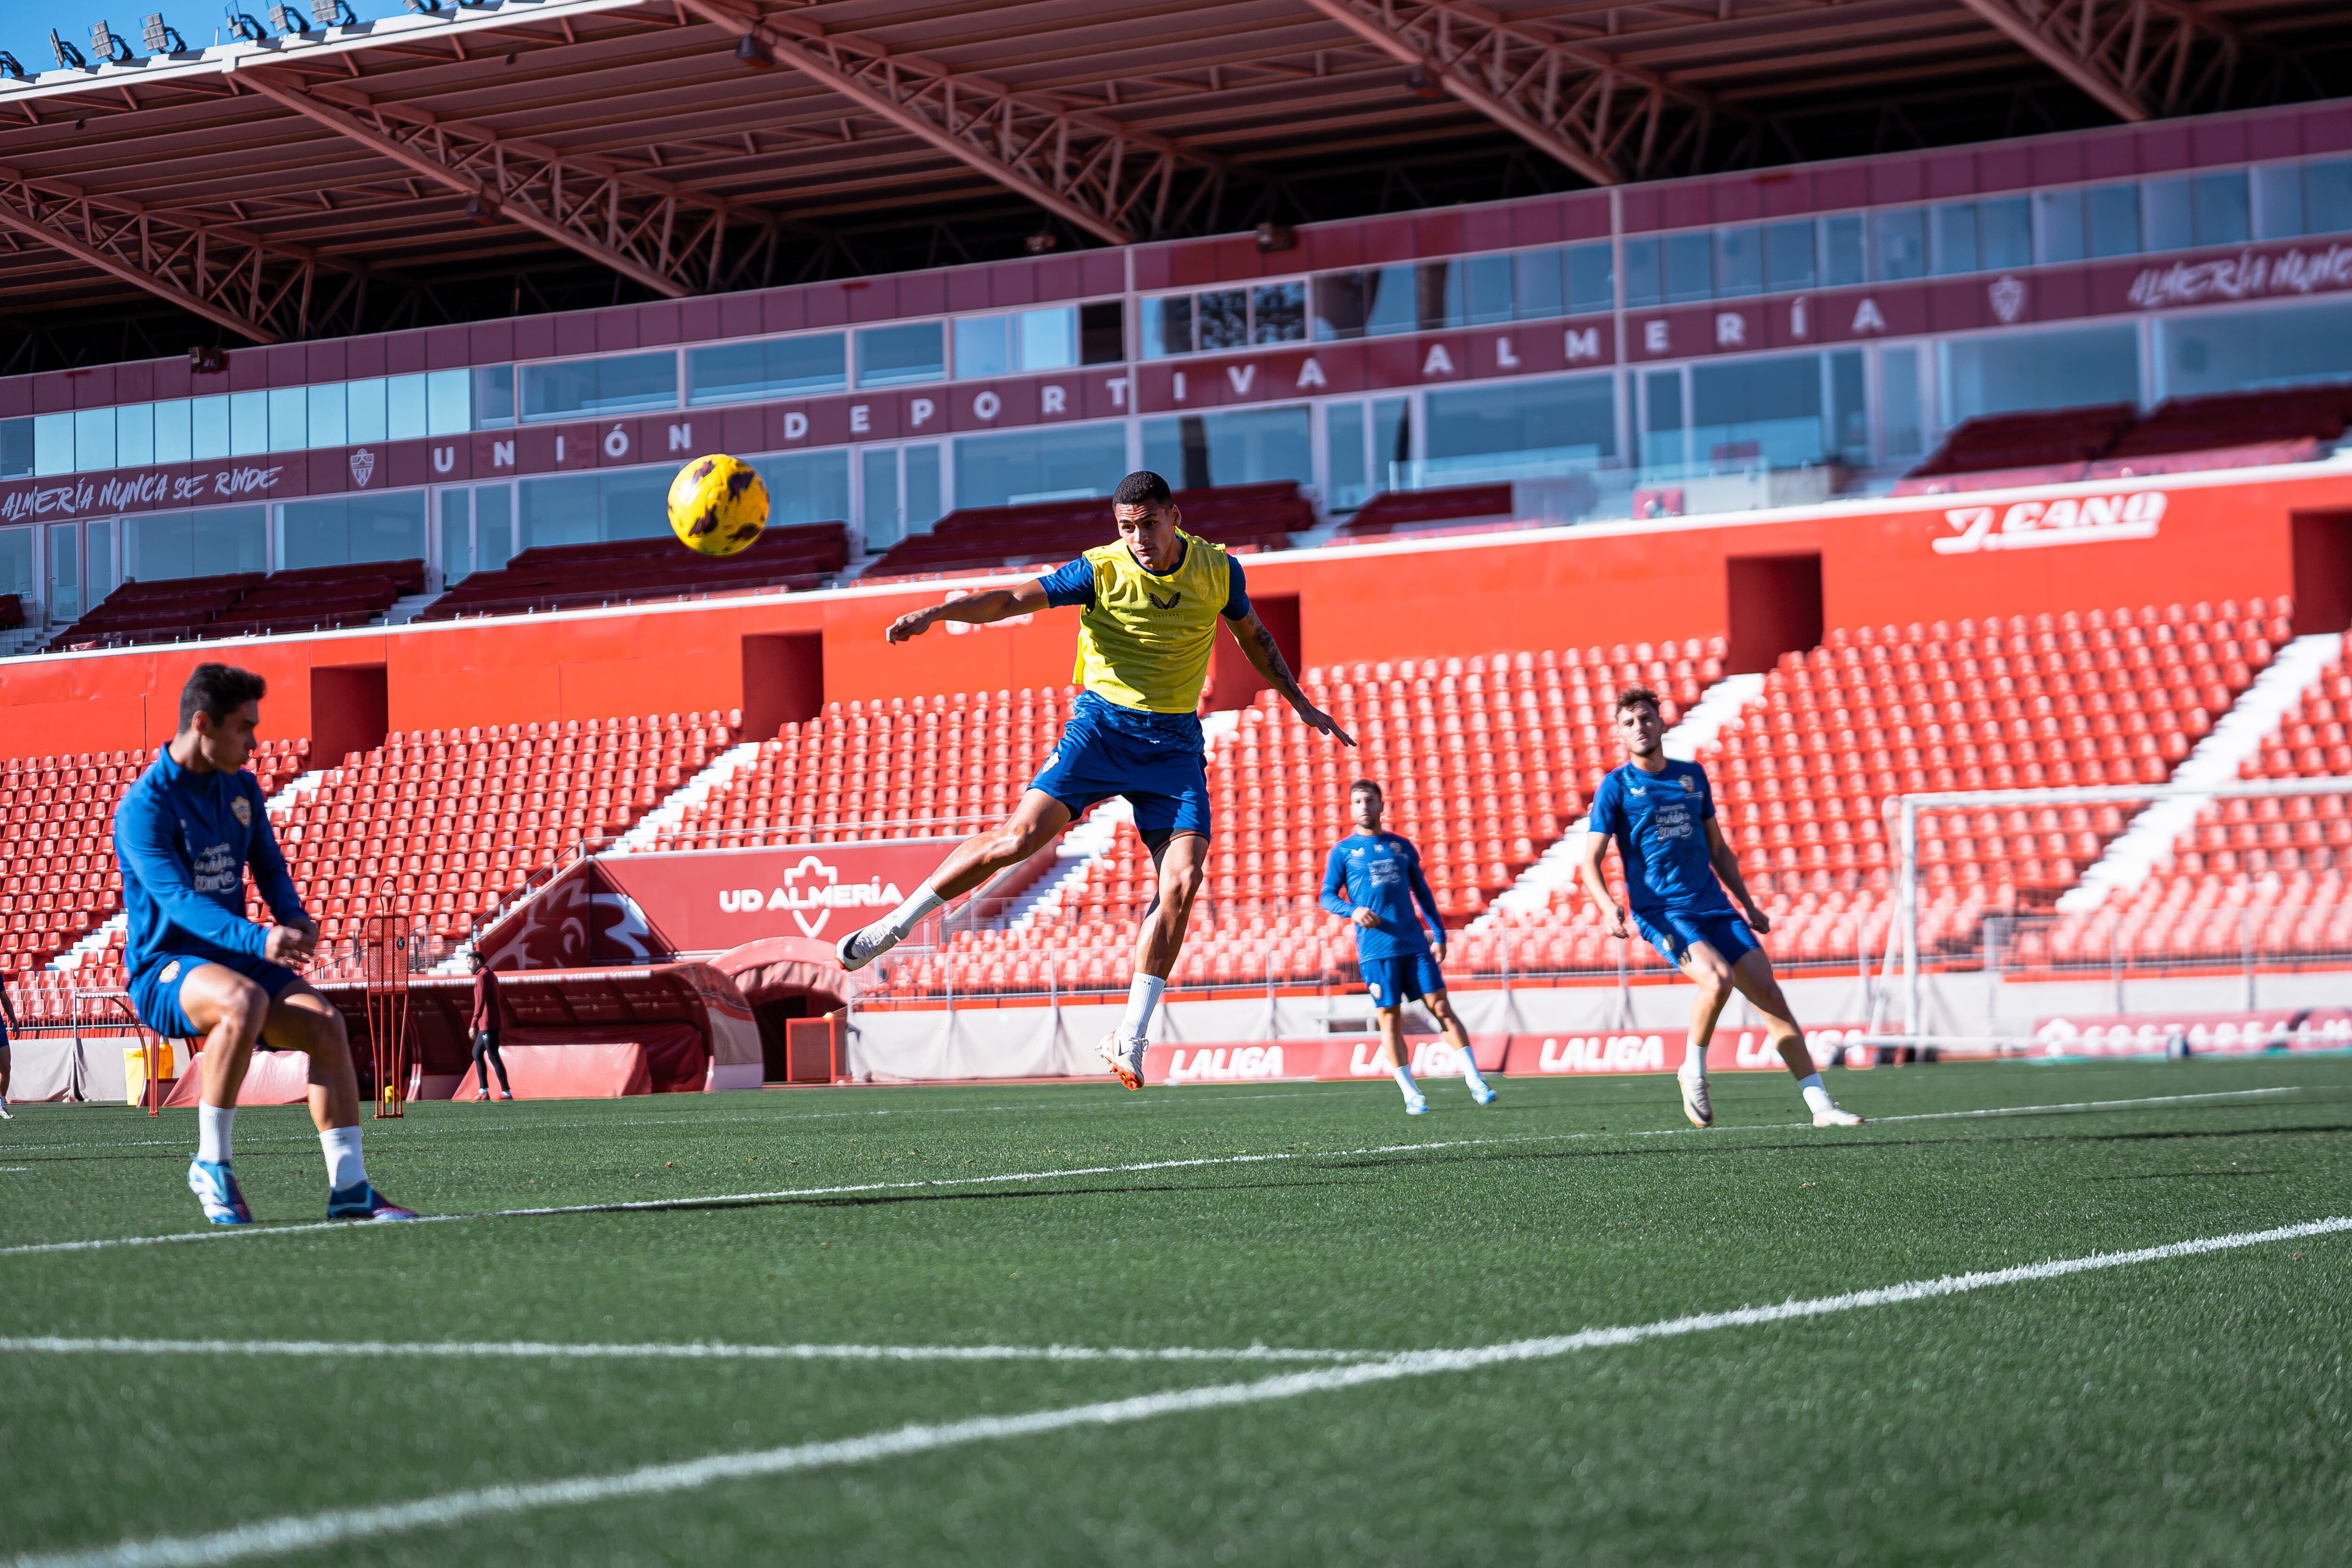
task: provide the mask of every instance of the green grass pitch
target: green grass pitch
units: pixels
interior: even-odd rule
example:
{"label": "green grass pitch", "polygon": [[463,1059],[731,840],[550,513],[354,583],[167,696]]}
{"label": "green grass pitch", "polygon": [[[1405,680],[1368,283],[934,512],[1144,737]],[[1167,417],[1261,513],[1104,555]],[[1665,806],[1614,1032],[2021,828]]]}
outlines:
{"label": "green grass pitch", "polygon": [[[267,1233],[323,1215],[318,1142],[299,1108],[245,1110],[236,1160],[261,1230],[211,1234],[183,1186],[194,1119],[105,1108],[21,1107],[0,1146],[0,1563],[56,1559],[383,1504],[426,1507],[348,1525],[345,1538],[242,1536],[207,1560],[330,1563],[2341,1563],[2352,1505],[2352,1231],[1338,1387],[1339,1360],[997,1360],[287,1353],[288,1342],[1196,1348],[1392,1352],[1490,1345],[2352,1215],[2352,1058],[2318,1057],[2041,1068],[1956,1065],[1832,1075],[1841,1101],[1883,1122],[1816,1132],[1781,1075],[1719,1074],[1714,1131],[1684,1128],[1669,1078],[1509,1080],[1484,1111],[1451,1079],[1430,1086],[1436,1115],[1407,1120],[1387,1083],[1149,1089],[1078,1087],[858,1089],[490,1106],[429,1104],[366,1129],[371,1176],[395,1199],[437,1214],[779,1194],[755,1202]],[[1274,1378],[1305,1380],[1279,1396],[1024,1432],[994,1430],[877,1458],[853,1446],[767,1472],[436,1513],[453,1496]],[[45,1243],[192,1233],[192,1242],[26,1252]],[[139,1342],[101,1351],[38,1346],[41,1335]],[[159,1340],[236,1342],[234,1351],[150,1352]]]}

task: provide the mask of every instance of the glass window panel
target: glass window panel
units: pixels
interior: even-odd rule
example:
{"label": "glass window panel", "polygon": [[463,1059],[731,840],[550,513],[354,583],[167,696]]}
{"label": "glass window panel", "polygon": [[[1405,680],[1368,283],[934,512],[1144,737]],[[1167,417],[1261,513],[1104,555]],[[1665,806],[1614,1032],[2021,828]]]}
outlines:
{"label": "glass window panel", "polygon": [[1569,311],[1574,315],[1607,311],[1615,309],[1615,289],[1612,248],[1607,241],[1570,247],[1566,252]]}
{"label": "glass window panel", "polygon": [[2198,174],[2191,181],[2194,241],[2199,246],[2242,244],[2252,237],[2247,180],[2242,170]]}
{"label": "glass window panel", "polygon": [[846,341],[845,334],[832,333],[767,341],[719,343],[688,350],[688,402],[696,406],[767,397],[845,389]]}
{"label": "glass window panel", "polygon": [[440,529],[440,566],[445,584],[455,584],[472,574],[474,569],[468,489],[454,487],[437,490]]}
{"label": "glass window panel", "polygon": [[1127,469],[1126,426],[1122,421],[959,437],[954,443],[954,495],[958,507],[999,506],[1027,500],[1108,496]]}
{"label": "glass window panel", "polygon": [[1195,297],[1197,346],[1203,351],[1244,347],[1247,342],[1247,291],[1242,289],[1203,292]]}
{"label": "glass window panel", "polygon": [[2057,264],[2082,260],[2085,254],[2084,193],[2078,190],[2039,192],[2032,198],[2037,258],[2043,264]]}
{"label": "glass window panel", "polygon": [[1142,356],[1148,360],[1192,353],[1192,300],[1189,295],[1176,295],[1141,300],[1142,324]]}
{"label": "glass window panel", "polygon": [[1473,258],[1461,263],[1465,276],[1467,320],[1473,326],[1507,322],[1513,319],[1513,289],[1514,258],[1505,254]]}
{"label": "glass window panel", "polygon": [[192,403],[191,422],[193,458],[199,461],[216,459],[230,455],[230,400],[226,395],[194,398]]}
{"label": "glass window panel", "polygon": [[1563,289],[1563,267],[1567,252],[1549,249],[1521,252],[1507,258],[1513,313],[1520,320],[1552,318],[1562,314],[1565,300]]}
{"label": "glass window panel", "polygon": [[154,431],[154,461],[160,464],[187,461],[192,456],[191,401],[185,398],[153,404]]}
{"label": "glass window panel", "polygon": [[1819,463],[1829,450],[1822,416],[1822,356],[1806,353],[1694,364],[1691,374],[1692,460],[1714,471],[1739,471],[1760,463],[1774,469]]}
{"label": "glass window panel", "polygon": [[2304,234],[2304,171],[2295,163],[2264,165],[2251,171],[2256,237],[2265,239],[2295,237]]}
{"label": "glass window panel", "polygon": [[1364,274],[1366,291],[1365,334],[1374,336],[1411,332],[1419,330],[1419,310],[1417,302],[1417,269],[1406,264],[1373,269]]}
{"label": "glass window panel", "polygon": [[1349,271],[1320,275],[1312,281],[1312,331],[1316,342],[1349,341],[1364,336],[1368,304],[1368,274]]}
{"label": "glass window panel", "polygon": [[1368,452],[1365,405],[1359,401],[1326,405],[1327,469],[1329,493],[1328,507],[1336,512],[1357,510],[1374,493]]}
{"label": "glass window panel", "polygon": [[1077,363],[1076,310],[1069,306],[1022,312],[1017,318],[1020,349],[1020,368],[1028,372],[1072,367]]}
{"label": "glass window panel", "polygon": [[596,370],[593,361],[577,361],[551,364],[522,366],[525,418],[553,417],[575,415],[594,405],[596,392]]}
{"label": "glass window panel", "polygon": [[516,485],[519,519],[517,551],[548,546],[593,542],[598,540],[599,496],[597,475],[570,474],[519,480]]}
{"label": "glass window panel", "polygon": [[2159,319],[2158,344],[2165,396],[2181,396],[2342,380],[2352,364],[2352,302],[2333,301],[2313,304],[2296,304],[2183,319]]}
{"label": "glass window panel", "polygon": [[[1586,466],[1615,454],[1614,378],[1604,374],[1538,379],[1431,392],[1426,398],[1428,426],[1422,478],[1432,486],[1461,479],[1482,467],[1475,459],[1488,458],[1486,468]],[[1515,459],[1506,465],[1492,461],[1497,458]]]}
{"label": "glass window panel", "polygon": [[[30,417],[0,420],[0,478],[18,478],[31,476],[34,471],[34,422]],[[0,587],[0,592],[10,591]]]}
{"label": "glass window panel", "polygon": [[84,524],[85,591],[92,606],[101,603],[120,583],[115,553],[115,526],[112,520],[92,520]]}
{"label": "glass window panel", "polygon": [[1301,280],[1256,286],[1251,290],[1252,342],[1262,344],[1306,341],[1307,334],[1306,284]]}
{"label": "glass window panel", "polygon": [[1772,224],[1765,227],[1766,288],[1772,292],[1793,291],[1816,286],[1815,225],[1808,219]]}
{"label": "glass window panel", "polygon": [[388,377],[385,383],[385,411],[386,438],[392,440],[421,438],[427,434],[427,414],[426,378],[423,374]]}
{"label": "glass window panel", "polygon": [[235,457],[264,454],[268,451],[268,395],[265,392],[231,393],[227,398],[229,419],[229,455]]}
{"label": "glass window panel", "polygon": [[766,344],[767,386],[772,395],[846,390],[847,381],[847,342],[845,333],[827,333],[772,340]]}
{"label": "glass window panel", "polygon": [[[518,480],[516,487],[519,521],[517,549],[651,537],[667,533],[665,497],[673,470],[658,467]],[[772,521],[776,519],[775,506],[790,499],[778,489],[776,479],[762,470],[772,491]],[[839,513],[845,519],[845,503]]]}
{"label": "glass window panel", "polygon": [[[645,353],[612,356],[596,361],[596,396],[591,413],[606,414],[670,408],[678,405],[677,355],[670,350]],[[932,322],[926,327],[932,336],[932,363],[937,363],[938,325]]]}
{"label": "glass window panel", "polygon": [[940,380],[945,374],[943,324],[936,321],[864,328],[856,332],[857,384],[864,388]]}
{"label": "glass window panel", "polygon": [[516,552],[514,489],[509,483],[474,487],[473,495],[474,521],[474,571],[487,571],[503,567]]}
{"label": "glass window panel", "polygon": [[1393,487],[1398,466],[1411,460],[1412,445],[1412,400],[1402,395],[1372,400],[1371,408],[1371,483],[1376,490]]}
{"label": "glass window panel", "polygon": [[387,421],[386,383],[382,377],[352,381],[346,384],[347,424],[347,441],[355,444],[383,441],[386,437]]}
{"label": "glass window panel", "polygon": [[427,376],[427,433],[435,436],[462,434],[472,428],[470,393],[471,374],[465,369],[431,372]]}
{"label": "glass window panel", "polygon": [[2145,181],[2140,189],[2143,248],[2152,252],[2189,247],[2194,241],[2194,216],[2190,177]]}
{"label": "glass window panel", "polygon": [[1713,297],[1712,236],[1706,230],[1669,236],[1664,241],[1666,301],[1670,303],[1702,301]]}
{"label": "glass window panel", "polygon": [[1689,443],[1685,426],[1683,374],[1678,368],[1648,372],[1643,374],[1642,396],[1645,426],[1641,437],[1641,468],[1645,471],[1662,470],[1679,475],[1688,462]]}
{"label": "glass window panel", "polygon": [[1626,239],[1622,248],[1624,277],[1624,303],[1629,309],[1655,306],[1664,300],[1664,279],[1659,241],[1654,238]]}
{"label": "glass window panel", "polygon": [[121,575],[143,582],[265,570],[268,520],[267,507],[251,506],[127,515],[121,519]]}
{"label": "glass window panel", "polygon": [[1931,210],[1934,271],[1940,276],[1971,272],[1979,269],[1977,209],[1973,203],[1945,204]]}
{"label": "glass window panel", "polygon": [[1856,349],[1831,353],[1827,357],[1831,393],[1831,418],[1828,429],[1828,446],[1832,454],[1850,466],[1862,467],[1869,462],[1869,438],[1863,351]]}
{"label": "glass window panel", "polygon": [[274,388],[268,394],[269,451],[287,452],[305,449],[309,445],[308,412],[309,399],[307,387]]}
{"label": "glass window panel", "polygon": [[310,444],[315,447],[332,447],[343,445],[347,437],[345,384],[332,383],[307,388],[307,410]]}
{"label": "glass window panel", "polygon": [[1124,301],[1117,300],[1090,301],[1078,306],[1077,314],[1080,362],[1087,365],[1122,363],[1127,358],[1123,326],[1125,318]]}
{"label": "glass window panel", "polygon": [[72,620],[82,615],[83,607],[80,591],[79,524],[71,522],[53,524],[48,528],[46,554],[47,581],[45,600],[49,619],[59,622]]}
{"label": "glass window panel", "polygon": [[872,552],[886,548],[901,537],[899,516],[898,453],[895,447],[867,447],[859,452],[863,494],[862,527],[866,549]]}
{"label": "glass window panel", "polygon": [[72,413],[37,415],[34,418],[34,466],[36,474],[44,477],[74,472],[75,419]]}
{"label": "glass window panel", "polygon": [[1419,331],[1431,331],[1463,326],[1467,320],[1463,264],[1452,261],[1423,262],[1417,268],[1417,312]]}
{"label": "glass window panel", "polygon": [[280,507],[281,569],[349,564],[356,563],[423,559],[426,552],[427,492],[414,489],[286,502]]}
{"label": "glass window panel", "polygon": [[945,512],[940,447],[934,444],[905,447],[902,508],[906,531],[910,534],[927,532]]}
{"label": "glass window panel", "polygon": [[2137,185],[2126,184],[2092,188],[2084,193],[2087,251],[2094,259],[2137,254],[2140,248],[2140,191]]}
{"label": "glass window panel", "polygon": [[1888,458],[1921,454],[1925,449],[1925,423],[1921,403],[1921,384],[1918,349],[1911,346],[1884,348],[1880,357],[1883,416],[1882,449]]}
{"label": "glass window panel", "polygon": [[91,471],[115,467],[115,411],[110,407],[78,411],[74,416],[74,469],[80,471]]}
{"label": "glass window panel", "polygon": [[1871,214],[1870,220],[1873,279],[1885,281],[1916,279],[1926,275],[1925,214],[1916,208]]}
{"label": "glass window panel", "polygon": [[1979,265],[1988,269],[2019,268],[2032,265],[2032,246],[2031,204],[2024,195],[1983,201],[1977,204]]}
{"label": "glass window panel", "polygon": [[2139,385],[2137,328],[2129,322],[2075,329],[2005,333],[1944,342],[1937,347],[1944,416],[1951,424],[1983,414],[2137,401]]}
{"label": "glass window panel", "polygon": [[676,471],[666,468],[640,468],[610,471],[599,476],[599,524],[603,540],[614,540],[661,537],[670,534],[667,504],[667,488]]}
{"label": "glass window panel", "polygon": [[761,457],[751,460],[766,483],[772,498],[771,526],[789,526],[824,521],[848,522],[850,517],[848,454],[842,449]]}
{"label": "glass window panel", "polygon": [[116,464],[123,468],[149,466],[154,462],[154,410],[151,403],[119,406],[115,411],[116,440]]}
{"label": "glass window panel", "polygon": [[476,367],[471,373],[471,395],[475,428],[494,428],[509,426],[516,421],[514,367],[510,365]]}
{"label": "glass window panel", "polygon": [[2304,167],[2304,196],[2305,233],[2318,235],[2352,231],[2352,159],[2311,162]]}
{"label": "glass window panel", "polygon": [[[1143,466],[1166,475],[1183,473],[1182,489],[1290,479],[1311,485],[1313,475],[1309,410],[1306,406],[1258,409],[1143,420]],[[1197,473],[1192,465],[1196,456],[1206,466]]]}
{"label": "glass window panel", "polygon": [[1761,293],[1764,285],[1763,233],[1760,226],[1740,226],[1715,230],[1715,291],[1717,298],[1741,298]]}
{"label": "glass window panel", "polygon": [[[958,378],[996,377],[1010,374],[1013,368],[1006,317],[994,316],[959,320],[953,325],[954,371]],[[702,384],[697,376],[698,392]]]}
{"label": "glass window panel", "polygon": [[0,594],[16,595],[22,605],[28,607],[39,599],[33,568],[35,563],[34,529],[30,527],[0,528]]}
{"label": "glass window panel", "polygon": [[1866,280],[1864,221],[1858,214],[1821,219],[1821,281],[1824,287],[1853,286]]}

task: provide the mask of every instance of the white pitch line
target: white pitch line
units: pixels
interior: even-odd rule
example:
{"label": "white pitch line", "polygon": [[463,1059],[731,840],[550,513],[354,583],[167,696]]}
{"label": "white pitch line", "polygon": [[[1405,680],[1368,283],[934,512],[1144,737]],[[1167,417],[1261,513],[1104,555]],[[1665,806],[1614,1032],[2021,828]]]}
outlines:
{"label": "white pitch line", "polygon": [[[1684,1137],[1708,1131],[1681,1127],[1614,1133],[1597,1131],[1467,1139],[1338,1149],[1199,1157],[977,1176],[880,1182],[773,1191],[425,1215],[390,1226],[348,1221],[224,1227],[197,1231],[0,1247],[0,1258],[269,1237],[380,1231],[420,1225],[585,1215],[717,1209],[761,1203],[901,1191],[931,1191],[1098,1175],[1499,1146],[1527,1142],[1598,1140],[1618,1137]],[[2274,1086],[2244,1090],[1916,1114],[1874,1119],[1882,1122],[2072,1112],[2293,1094],[2307,1086]],[[1812,1130],[1810,1122],[1756,1124],[1735,1131]]]}
{"label": "white pitch line", "polygon": [[198,1568],[529,1511],[694,1491],[720,1482],[797,1473],[1073,1428],[1121,1426],[1166,1415],[1256,1405],[1413,1377],[1473,1371],[1733,1328],[1756,1327],[2352,1230],[2352,1218],[2334,1217],[2289,1226],[1905,1283],[1841,1294],[1464,1349],[1408,1352],[1353,1364],[1006,1416],[911,1426],[866,1436],[650,1466],[614,1474],[475,1489],[401,1503],[288,1517],[194,1536],[166,1537],[77,1552],[18,1556],[7,1568]]}
{"label": "white pitch line", "polygon": [[1195,1363],[1265,1362],[1332,1363],[1376,1360],[1395,1353],[1384,1351],[1273,1347],[1097,1347],[1068,1345],[898,1345],[844,1343],[754,1344],[715,1342],[570,1343],[548,1342],[352,1342],[30,1336],[0,1338],[0,1353],[82,1353],[375,1359],[380,1358],[628,1361],[638,1360],[906,1363]]}

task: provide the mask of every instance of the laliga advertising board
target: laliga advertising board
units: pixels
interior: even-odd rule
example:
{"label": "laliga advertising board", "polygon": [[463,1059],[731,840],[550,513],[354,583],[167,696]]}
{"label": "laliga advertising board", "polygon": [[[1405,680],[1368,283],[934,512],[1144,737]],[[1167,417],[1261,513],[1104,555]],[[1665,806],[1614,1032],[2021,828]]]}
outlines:
{"label": "laliga advertising board", "polygon": [[[1171,1085],[1289,1079],[1385,1079],[1377,1040],[1360,1037],[1234,1043],[1175,1043],[1154,1046],[1146,1053],[1146,1081]],[[1688,1044],[1686,1030],[1664,1029],[1473,1035],[1472,1047],[1482,1071],[1521,1077],[1672,1072],[1680,1067]],[[1708,1070],[1787,1070],[1761,1028],[1718,1028],[1708,1048]],[[1459,1072],[1454,1048],[1441,1037],[1416,1036],[1408,1037],[1415,1076],[1444,1078]],[[1820,1065],[1831,1050],[1864,1037],[1863,1026],[1811,1028],[1807,1037]]]}

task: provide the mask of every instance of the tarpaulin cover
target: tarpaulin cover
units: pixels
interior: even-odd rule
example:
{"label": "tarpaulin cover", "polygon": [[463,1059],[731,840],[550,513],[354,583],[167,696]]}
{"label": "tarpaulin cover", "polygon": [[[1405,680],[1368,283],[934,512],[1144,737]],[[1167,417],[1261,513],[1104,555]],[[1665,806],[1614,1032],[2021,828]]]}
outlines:
{"label": "tarpaulin cover", "polygon": [[[307,1053],[257,1048],[252,1055],[236,1102],[240,1106],[302,1103],[308,1100],[310,1062]],[[166,1107],[192,1107],[199,1103],[202,1082],[200,1052],[178,1079],[165,1100]]]}
{"label": "tarpaulin cover", "polygon": [[[509,1085],[517,1100],[611,1098],[656,1092],[646,1045],[637,1037],[601,1043],[530,1044],[503,1042],[500,1053]],[[478,1076],[469,1071],[453,1099],[466,1100],[480,1100]],[[679,1047],[674,1037],[665,1044],[674,1057]],[[692,1031],[675,1025],[675,1030],[691,1037]],[[509,1040],[528,1031],[509,1031]],[[691,1087],[701,1088],[698,1077]]]}

